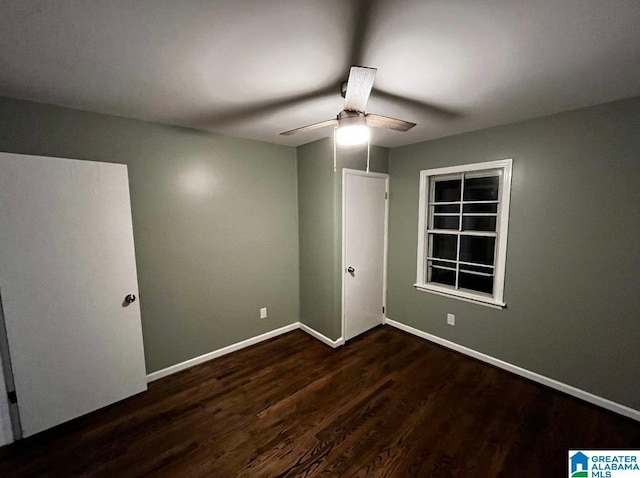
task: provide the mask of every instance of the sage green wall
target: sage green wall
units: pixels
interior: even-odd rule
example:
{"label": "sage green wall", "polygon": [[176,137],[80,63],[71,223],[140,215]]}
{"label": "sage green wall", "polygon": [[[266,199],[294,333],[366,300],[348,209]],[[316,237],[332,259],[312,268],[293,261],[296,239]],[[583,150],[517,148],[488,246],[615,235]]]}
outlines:
{"label": "sage green wall", "polygon": [[[636,409],[640,409],[640,255],[638,251],[640,232],[640,97],[519,123],[390,150],[391,187],[388,298],[388,317],[421,330]],[[513,157],[513,178],[506,271],[505,298],[507,309],[497,310],[415,290],[419,170]],[[446,326],[446,313],[456,314],[456,327]]]}
{"label": "sage green wall", "polygon": [[[152,372],[294,322],[299,320],[296,160],[296,149],[145,122],[10,99],[0,99],[0,151],[121,163],[128,164],[147,370]],[[268,319],[259,320],[259,307],[268,307]]]}
{"label": "sage green wall", "polygon": [[[333,172],[333,142],[330,137],[297,147],[300,263],[300,321],[333,340],[340,338],[341,334],[342,258],[342,168],[365,170],[366,166],[366,147],[338,148],[336,173]],[[370,171],[388,172],[388,149],[372,145],[370,153]]]}

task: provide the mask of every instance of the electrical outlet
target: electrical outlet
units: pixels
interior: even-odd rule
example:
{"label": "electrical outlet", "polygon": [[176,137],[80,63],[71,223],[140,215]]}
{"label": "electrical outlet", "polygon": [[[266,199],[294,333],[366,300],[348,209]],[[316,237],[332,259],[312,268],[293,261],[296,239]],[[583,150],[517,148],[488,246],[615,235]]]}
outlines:
{"label": "electrical outlet", "polygon": [[264,319],[267,318],[267,309],[268,308],[264,307],[260,309],[260,319]]}
{"label": "electrical outlet", "polygon": [[448,313],[447,316],[447,323],[448,325],[455,326],[455,315],[450,313]]}

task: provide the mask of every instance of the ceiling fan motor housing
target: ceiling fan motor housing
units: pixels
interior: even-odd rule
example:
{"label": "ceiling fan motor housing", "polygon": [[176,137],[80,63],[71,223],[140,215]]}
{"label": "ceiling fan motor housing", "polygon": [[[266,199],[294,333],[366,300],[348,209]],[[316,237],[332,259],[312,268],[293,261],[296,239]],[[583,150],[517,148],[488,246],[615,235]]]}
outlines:
{"label": "ceiling fan motor housing", "polygon": [[359,125],[365,125],[366,121],[365,118],[365,114],[362,112],[343,110],[336,116],[340,126]]}

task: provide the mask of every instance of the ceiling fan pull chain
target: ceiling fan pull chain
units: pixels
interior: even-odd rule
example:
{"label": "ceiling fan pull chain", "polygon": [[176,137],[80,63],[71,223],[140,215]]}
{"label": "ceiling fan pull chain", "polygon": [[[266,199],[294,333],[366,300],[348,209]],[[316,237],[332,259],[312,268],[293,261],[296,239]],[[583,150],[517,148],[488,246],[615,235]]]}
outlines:
{"label": "ceiling fan pull chain", "polygon": [[337,161],[336,158],[337,150],[336,141],[337,127],[334,127],[333,144],[333,172],[336,173],[336,165]]}
{"label": "ceiling fan pull chain", "polygon": [[367,141],[367,158],[366,171],[367,175],[369,173],[370,159],[370,138],[368,138]]}

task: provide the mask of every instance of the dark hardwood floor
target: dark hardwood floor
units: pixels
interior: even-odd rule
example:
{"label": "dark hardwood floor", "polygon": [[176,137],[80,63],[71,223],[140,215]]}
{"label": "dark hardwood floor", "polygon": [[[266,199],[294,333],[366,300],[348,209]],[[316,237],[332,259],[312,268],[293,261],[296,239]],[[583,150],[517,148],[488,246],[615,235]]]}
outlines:
{"label": "dark hardwood floor", "polygon": [[386,326],[376,329],[334,351],[299,330],[151,383],[147,392],[44,433],[0,449],[0,477],[46,476],[155,477],[254,477],[324,476],[447,477],[477,478],[492,477],[566,477],[567,450],[574,448],[640,448],[640,424],[600,409]]}

